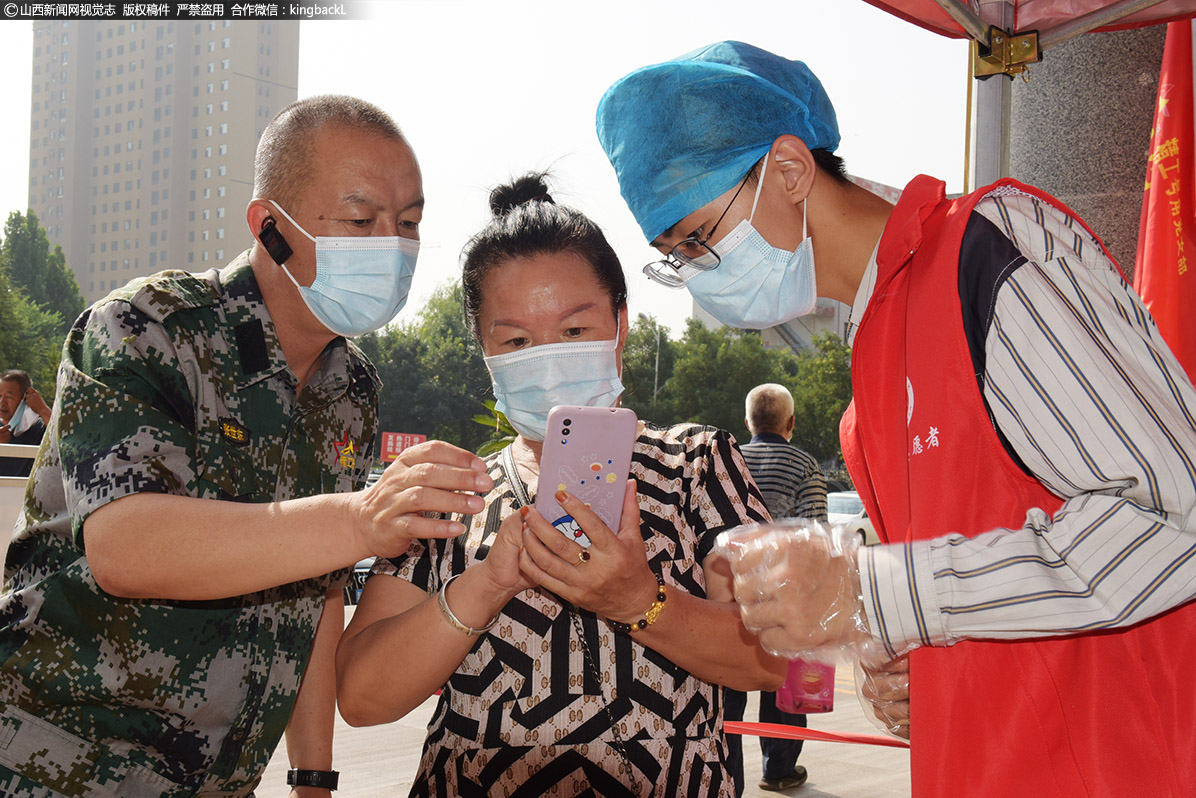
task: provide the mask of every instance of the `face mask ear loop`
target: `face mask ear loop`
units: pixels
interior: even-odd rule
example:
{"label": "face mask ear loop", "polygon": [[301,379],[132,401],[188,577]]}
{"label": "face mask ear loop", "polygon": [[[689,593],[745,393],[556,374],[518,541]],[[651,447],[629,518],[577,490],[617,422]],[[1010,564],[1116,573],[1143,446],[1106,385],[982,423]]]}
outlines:
{"label": "face mask ear loop", "polygon": [[761,192],[764,182],[764,177],[768,160],[766,155],[762,163],[760,174],[758,178],[758,184],[756,189],[750,214],[748,220],[750,225],[753,221],[754,215]]}
{"label": "face mask ear loop", "polygon": [[311,235],[290,216],[278,203],[273,200],[265,200],[271,204],[297,229],[305,236],[310,239],[313,243],[316,242],[316,238]]}
{"label": "face mask ear loop", "polygon": [[802,240],[806,240],[807,236],[808,203],[808,202],[808,195],[803,201],[803,217]]}
{"label": "face mask ear loop", "polygon": [[282,270],[288,277],[295,286],[300,292],[302,294],[304,287],[300,285],[288,269],[285,264],[279,264],[279,266]]}
{"label": "face mask ear loop", "polygon": [[[275,207],[283,217],[287,219],[291,224],[305,236],[315,243],[316,239],[312,236],[289,215],[278,203],[271,199],[265,200]],[[302,293],[303,287],[298,283],[285,264],[279,264],[280,267],[299,291]]]}

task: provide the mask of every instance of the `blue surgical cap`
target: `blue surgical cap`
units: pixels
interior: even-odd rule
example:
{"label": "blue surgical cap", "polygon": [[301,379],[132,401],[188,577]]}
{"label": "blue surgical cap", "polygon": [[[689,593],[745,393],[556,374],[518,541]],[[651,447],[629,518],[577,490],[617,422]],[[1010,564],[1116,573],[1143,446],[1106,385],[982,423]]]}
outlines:
{"label": "blue surgical cap", "polygon": [[767,153],[776,138],[787,133],[798,137],[811,149],[836,150],[840,140],[834,109],[818,78],[801,61],[789,60],[742,42],[726,41],[704,47],[670,61],[636,70],[615,83],[603,96],[597,110],[597,135],[617,174],[622,195],[650,242],[689,214],[728,191]]}

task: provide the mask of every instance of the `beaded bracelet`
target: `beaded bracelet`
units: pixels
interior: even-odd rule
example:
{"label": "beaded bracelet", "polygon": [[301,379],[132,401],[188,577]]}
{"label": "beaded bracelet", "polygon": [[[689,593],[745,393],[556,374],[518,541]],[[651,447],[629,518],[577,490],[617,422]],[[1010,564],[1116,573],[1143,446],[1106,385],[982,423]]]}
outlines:
{"label": "beaded bracelet", "polygon": [[644,629],[658,620],[663,611],[667,599],[667,595],[663,577],[658,575],[656,579],[658,584],[656,599],[646,612],[644,617],[629,624],[616,621],[608,618],[607,622],[615,631],[626,634],[633,633]]}

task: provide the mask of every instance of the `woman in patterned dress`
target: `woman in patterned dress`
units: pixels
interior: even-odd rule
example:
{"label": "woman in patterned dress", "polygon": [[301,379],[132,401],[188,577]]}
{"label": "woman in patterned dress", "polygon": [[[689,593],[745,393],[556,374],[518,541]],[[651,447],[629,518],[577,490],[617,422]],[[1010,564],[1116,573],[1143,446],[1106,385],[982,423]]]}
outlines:
{"label": "woman in patterned dress", "polygon": [[[337,652],[340,713],[353,725],[393,722],[442,687],[411,796],[733,796],[722,724],[722,684],[742,690],[775,689],[784,679],[785,662],[767,655],[741,623],[726,564],[711,554],[716,535],[726,528],[766,518],[768,513],[729,434],[693,423],[664,428],[641,422],[620,527],[613,532],[571,495],[561,501],[593,542],[585,553],[528,506],[537,480],[547,406],[508,415],[521,434],[507,450],[489,459],[489,479],[481,478],[468,515],[457,516],[464,532],[453,540],[415,541],[404,556],[378,562]],[[465,247],[463,278],[467,319],[488,360],[500,405],[520,391],[526,408],[527,382],[540,382],[542,403],[614,405],[622,388],[617,378],[629,319],[621,264],[599,229],[586,216],[552,202],[542,175],[529,175],[491,193],[494,220]],[[547,376],[504,369],[504,355],[545,346],[567,365]],[[628,631],[651,608],[661,610],[649,626]],[[609,351],[610,360],[594,359],[594,349]],[[600,387],[606,369],[614,389]]]}

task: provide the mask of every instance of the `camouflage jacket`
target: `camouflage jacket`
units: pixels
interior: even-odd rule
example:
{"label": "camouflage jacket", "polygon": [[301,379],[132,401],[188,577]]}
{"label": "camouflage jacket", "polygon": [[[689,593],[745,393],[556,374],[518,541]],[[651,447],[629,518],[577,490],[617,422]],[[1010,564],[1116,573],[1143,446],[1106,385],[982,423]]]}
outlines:
{"label": "camouflage jacket", "polygon": [[325,594],[343,574],[330,574],[231,599],[201,602],[134,600],[111,597],[96,586],[83,549],[82,523],[95,508],[133,493],[152,492],[227,501],[268,502],[363,487],[376,428],[378,377],[356,346],[340,337],[328,345],[318,370],[296,398],[297,379],[288,367],[245,254],[224,269],[197,275],[173,270],[135,281],[87,309],[69,333],[58,377],[57,400],[13,536],[0,597],[0,765],[67,795],[118,796],[248,795],[282,735],[308,659]]}

